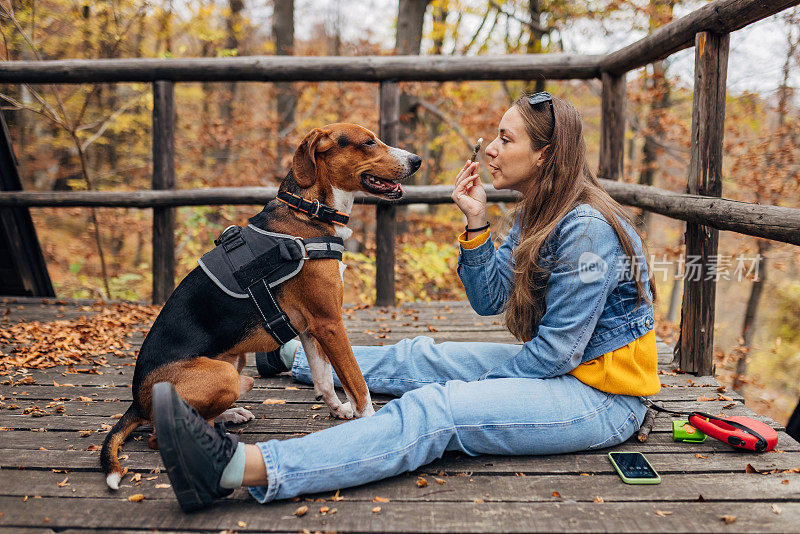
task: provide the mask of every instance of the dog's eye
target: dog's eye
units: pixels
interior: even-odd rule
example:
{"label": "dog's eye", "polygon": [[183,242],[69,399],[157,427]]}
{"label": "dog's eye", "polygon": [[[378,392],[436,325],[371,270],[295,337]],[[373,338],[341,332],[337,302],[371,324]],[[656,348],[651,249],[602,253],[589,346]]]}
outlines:
{"label": "dog's eye", "polygon": [[346,147],[349,143],[349,140],[345,137],[343,136],[338,138],[337,142],[338,146],[342,148]]}
{"label": "dog's eye", "polygon": [[372,146],[376,145],[376,143],[374,139],[369,139],[363,144],[366,146]]}

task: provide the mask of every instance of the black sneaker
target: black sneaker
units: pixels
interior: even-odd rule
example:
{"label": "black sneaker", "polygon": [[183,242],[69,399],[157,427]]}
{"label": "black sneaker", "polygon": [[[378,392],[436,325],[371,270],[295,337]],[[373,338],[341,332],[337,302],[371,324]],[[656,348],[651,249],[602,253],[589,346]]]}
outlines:
{"label": "black sneaker", "polygon": [[233,489],[222,488],[219,484],[222,474],[237,448],[238,440],[234,435],[224,433],[224,425],[211,426],[197,411],[181,398],[170,382],[159,382],[152,387],[152,396],[154,425],[159,444],[159,450],[174,492],[183,511],[188,512],[204,507],[215,500],[231,494]]}
{"label": "black sneaker", "polygon": [[256,364],[260,377],[265,378],[273,377],[282,372],[290,371],[290,368],[285,365],[280,355],[280,346],[279,348],[268,352],[256,352]]}

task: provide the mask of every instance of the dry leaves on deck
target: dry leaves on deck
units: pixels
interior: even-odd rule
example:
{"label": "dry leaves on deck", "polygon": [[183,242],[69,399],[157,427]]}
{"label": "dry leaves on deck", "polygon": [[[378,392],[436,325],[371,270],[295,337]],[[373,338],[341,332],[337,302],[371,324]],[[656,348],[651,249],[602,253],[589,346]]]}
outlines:
{"label": "dry leaves on deck", "polygon": [[111,354],[123,357],[132,346],[125,340],[135,327],[151,322],[159,312],[157,307],[124,303],[106,304],[99,303],[92,307],[96,313],[88,318],[82,316],[76,319],[55,321],[43,323],[36,321],[5,325],[0,332],[0,343],[12,346],[5,349],[0,360],[0,375],[5,375],[19,368],[31,368],[42,369],[60,365],[90,364],[95,365],[106,365],[104,355]]}

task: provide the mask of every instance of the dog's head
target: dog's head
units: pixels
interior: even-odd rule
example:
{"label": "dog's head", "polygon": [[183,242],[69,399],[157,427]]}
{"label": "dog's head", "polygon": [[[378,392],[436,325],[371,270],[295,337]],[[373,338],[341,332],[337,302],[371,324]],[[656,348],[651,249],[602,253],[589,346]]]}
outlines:
{"label": "dog's head", "polygon": [[306,135],[294,154],[292,168],[295,181],[302,188],[306,189],[321,181],[329,181],[331,186],[347,192],[362,190],[374,195],[393,200],[401,199],[404,193],[399,182],[410,176],[419,169],[422,160],[419,156],[397,148],[391,147],[380,141],[374,133],[358,124],[336,123],[312,130]]}

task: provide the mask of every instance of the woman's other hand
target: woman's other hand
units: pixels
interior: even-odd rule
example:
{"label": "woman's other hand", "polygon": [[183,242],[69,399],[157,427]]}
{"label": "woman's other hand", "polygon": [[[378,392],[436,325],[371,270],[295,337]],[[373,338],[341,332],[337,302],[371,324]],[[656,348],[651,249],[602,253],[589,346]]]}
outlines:
{"label": "woman's other hand", "polygon": [[467,219],[467,226],[470,228],[475,228],[483,226],[487,223],[486,212],[486,204],[487,198],[485,190],[478,174],[478,162],[468,161],[458,174],[455,180],[454,189],[451,197],[460,210],[464,213]]}

